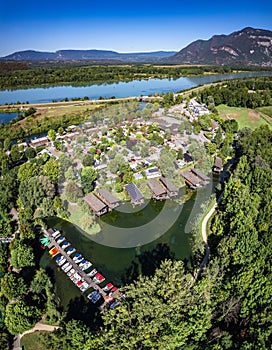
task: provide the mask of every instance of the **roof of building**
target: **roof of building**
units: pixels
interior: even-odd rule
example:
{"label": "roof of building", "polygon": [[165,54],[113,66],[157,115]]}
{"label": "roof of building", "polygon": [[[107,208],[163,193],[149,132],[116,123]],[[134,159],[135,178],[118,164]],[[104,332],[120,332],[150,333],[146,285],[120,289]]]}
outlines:
{"label": "roof of building", "polygon": [[201,179],[204,181],[210,181],[210,178],[203,173],[199,170],[195,168],[194,167],[191,171]]}
{"label": "roof of building", "polygon": [[111,204],[115,204],[120,202],[120,200],[112,195],[108,190],[104,189],[100,189],[99,188],[98,193],[102,198],[103,199],[107,200],[105,201]]}
{"label": "roof of building", "polygon": [[95,211],[98,212],[104,209],[107,205],[103,202],[97,197],[92,193],[89,193],[83,198],[86,203]]}
{"label": "roof of building", "polygon": [[177,192],[178,190],[178,189],[168,178],[162,177],[161,176],[160,180],[164,185],[167,189],[168,191],[173,192]]}
{"label": "roof of building", "polygon": [[222,158],[218,157],[216,157],[214,162],[214,166],[218,168],[223,168],[223,163]]}
{"label": "roof of building", "polygon": [[192,156],[187,152],[185,153],[184,154],[184,158],[186,162],[192,162],[193,160]]}
{"label": "roof of building", "polygon": [[163,195],[166,194],[166,190],[165,189],[159,182],[154,179],[150,179],[147,183],[153,193],[157,196]]}
{"label": "roof of building", "polygon": [[199,178],[194,174],[190,171],[186,170],[182,172],[181,171],[181,175],[185,178],[184,179],[188,181],[194,186],[200,185],[201,181],[201,179]]}
{"label": "roof of building", "polygon": [[31,142],[33,144],[44,142],[48,142],[49,141],[47,137],[39,137],[41,138],[32,139]]}
{"label": "roof of building", "polygon": [[134,183],[130,183],[130,184],[125,185],[125,188],[131,198],[135,201],[140,200],[144,198],[142,193],[140,191],[136,186]]}

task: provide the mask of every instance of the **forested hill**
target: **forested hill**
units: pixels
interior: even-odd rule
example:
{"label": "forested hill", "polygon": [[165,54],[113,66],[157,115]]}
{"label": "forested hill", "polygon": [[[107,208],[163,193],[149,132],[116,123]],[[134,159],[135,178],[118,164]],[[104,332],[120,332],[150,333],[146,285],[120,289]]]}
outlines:
{"label": "forested hill", "polygon": [[104,349],[157,349],[161,350],[168,349],[213,350],[236,349],[242,350],[271,349],[272,319],[272,271],[271,202],[272,188],[271,183],[272,171],[271,167],[272,133],[268,127],[262,127],[253,131],[246,128],[239,131],[239,161],[235,170],[225,188],[223,200],[212,222],[212,231],[209,237],[211,252],[209,264],[198,281],[193,282],[192,269],[179,261],[165,261],[153,276],[144,276],[132,284],[124,288],[127,297],[116,309],[103,312],[103,325],[101,329],[90,328],[82,322],[73,320],[65,324],[63,329],[40,336],[46,348],[53,350],[69,349],[77,349],[80,345],[83,350]]}
{"label": "forested hill", "polygon": [[175,55],[165,60],[170,63],[175,63],[206,64],[229,65],[257,65],[272,66],[272,31],[259,29],[250,28],[248,27],[240,31],[234,32],[228,35],[216,35],[208,40],[198,40],[190,44]]}
{"label": "forested hill", "polygon": [[61,50],[54,52],[45,52],[30,50],[26,50],[13,53],[7,56],[1,58],[1,60],[8,61],[60,61],[83,60],[93,60],[97,61],[102,60],[107,60],[125,62],[155,62],[159,61],[164,58],[174,55],[177,52],[173,51],[164,51],[148,52],[126,53],[119,53],[114,51],[102,50]]}

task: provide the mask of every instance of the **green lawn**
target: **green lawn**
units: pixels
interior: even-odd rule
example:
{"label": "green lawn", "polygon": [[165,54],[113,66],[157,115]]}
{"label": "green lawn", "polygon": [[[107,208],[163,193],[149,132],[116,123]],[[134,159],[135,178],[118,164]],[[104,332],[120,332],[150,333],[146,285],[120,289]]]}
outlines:
{"label": "green lawn", "polygon": [[[269,121],[270,117],[264,118],[262,113],[260,113],[262,109],[255,110],[239,107],[231,107],[224,105],[220,105],[216,107],[219,113],[219,116],[223,119],[235,119],[238,123],[240,129],[246,127],[250,127],[248,128],[254,129],[262,125],[266,124],[271,126],[271,123]],[[271,113],[272,113],[272,107],[263,107],[265,108],[269,108]],[[264,111],[261,112],[265,113]]]}
{"label": "green lawn", "polygon": [[37,330],[37,332],[24,335],[20,342],[20,345],[23,350],[51,350],[48,348],[44,348],[46,347],[42,344],[41,343],[38,335],[45,332],[38,332]]}
{"label": "green lawn", "polygon": [[263,113],[272,118],[272,106],[265,106],[267,107],[263,107],[257,108],[258,111]]}

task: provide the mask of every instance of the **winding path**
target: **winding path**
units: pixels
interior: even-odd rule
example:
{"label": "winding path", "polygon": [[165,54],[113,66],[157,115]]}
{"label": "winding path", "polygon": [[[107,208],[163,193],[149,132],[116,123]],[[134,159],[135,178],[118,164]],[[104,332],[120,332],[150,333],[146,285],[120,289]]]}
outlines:
{"label": "winding path", "polygon": [[201,227],[202,237],[205,247],[206,252],[204,257],[200,266],[194,275],[194,280],[196,281],[199,276],[200,275],[208,260],[210,253],[210,249],[208,244],[207,233],[207,225],[210,218],[211,218],[222,199],[223,197],[224,192],[222,192],[217,201],[203,219]]}
{"label": "winding path", "polygon": [[20,341],[23,336],[27,334],[33,333],[37,331],[46,331],[50,332],[55,330],[56,329],[60,328],[59,326],[55,326],[44,324],[40,322],[38,322],[32,329],[28,330],[21,334],[15,336],[13,342],[13,350],[17,350],[21,349],[20,345]]}

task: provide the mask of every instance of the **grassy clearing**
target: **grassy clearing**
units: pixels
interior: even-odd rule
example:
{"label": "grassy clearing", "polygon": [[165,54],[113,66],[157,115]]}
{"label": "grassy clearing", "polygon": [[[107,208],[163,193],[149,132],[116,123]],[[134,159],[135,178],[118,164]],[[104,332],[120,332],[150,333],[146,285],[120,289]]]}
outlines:
{"label": "grassy clearing", "polygon": [[68,206],[68,211],[70,214],[69,218],[67,220],[72,223],[76,225],[85,232],[89,234],[95,234],[101,231],[100,225],[96,222],[96,218],[87,213],[84,213],[84,212],[79,205],[69,203]]}
{"label": "grassy clearing", "polygon": [[29,334],[24,335],[20,342],[20,345],[23,350],[51,350],[48,348],[44,348],[46,347],[42,344],[41,344],[39,336],[42,333],[46,333],[42,331],[37,331],[37,332]]}
{"label": "grassy clearing", "polygon": [[231,107],[224,105],[218,105],[217,108],[220,117],[225,120],[230,119],[234,119],[238,122],[239,128],[240,129],[246,127],[253,129],[265,124],[271,125],[268,121],[270,117],[264,118],[258,110],[254,110],[246,108],[238,107]]}
{"label": "grassy clearing", "polygon": [[272,106],[265,106],[267,107],[263,107],[257,108],[258,111],[263,113],[272,118]]}

